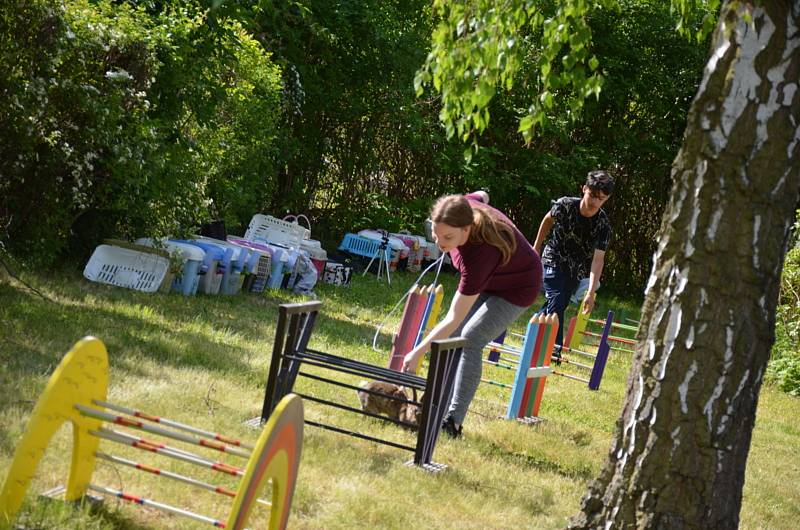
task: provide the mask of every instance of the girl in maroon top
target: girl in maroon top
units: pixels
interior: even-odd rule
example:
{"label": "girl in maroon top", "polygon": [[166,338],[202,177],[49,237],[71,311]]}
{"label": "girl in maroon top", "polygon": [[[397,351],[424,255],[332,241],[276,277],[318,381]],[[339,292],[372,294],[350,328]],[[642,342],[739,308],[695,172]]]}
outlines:
{"label": "girl in maroon top", "polygon": [[521,233],[505,215],[484,202],[485,194],[475,193],[467,195],[448,195],[437,200],[431,212],[432,228],[436,242],[443,252],[450,252],[451,260],[460,273],[460,281],[446,317],[404,358],[404,369],[408,370],[415,366],[422,355],[428,351],[433,340],[456,336],[465,338],[466,342],[457,370],[454,391],[449,410],[442,427],[447,434],[458,438],[468,408],[480,381],[482,366],[482,351],[488,343],[508,328],[536,298],[542,283],[542,268],[539,256]]}

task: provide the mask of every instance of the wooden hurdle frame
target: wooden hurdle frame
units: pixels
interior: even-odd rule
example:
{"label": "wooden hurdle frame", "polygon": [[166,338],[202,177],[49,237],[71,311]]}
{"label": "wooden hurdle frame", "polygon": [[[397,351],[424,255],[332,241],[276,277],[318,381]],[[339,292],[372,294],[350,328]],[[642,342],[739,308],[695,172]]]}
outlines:
{"label": "wooden hurdle frame", "polygon": [[[85,337],[68,352],[52,375],[34,409],[25,432],[18,445],[0,497],[0,523],[10,524],[15,518],[39,463],[56,431],[67,421],[73,425],[73,449],[70,472],[64,494],[65,501],[76,501],[85,497],[88,491],[109,495],[222,528],[243,529],[247,523],[254,503],[271,505],[268,529],[286,529],[297,477],[303,438],[303,405],[299,396],[287,396],[276,406],[255,444],[251,445],[229,437],[107,402],[109,355],[100,339]],[[115,489],[90,483],[97,458],[234,498],[227,522]],[[101,439],[159,454],[232,476],[241,477],[238,490],[234,491],[190,477],[98,451]],[[245,468],[210,460],[194,453],[142,438],[129,432],[109,428],[105,425],[120,426],[248,459]],[[268,479],[272,480],[271,503],[257,497]]]}
{"label": "wooden hurdle frame", "polygon": [[[319,367],[336,373],[354,375],[418,390],[425,393],[421,402],[393,398],[400,401],[420,406],[422,413],[414,447],[306,419],[304,423],[328,430],[413,452],[413,459],[406,464],[415,465],[429,471],[441,471],[447,466],[432,462],[433,453],[452,390],[457,363],[465,341],[459,338],[432,342],[431,360],[426,379],[411,373],[404,373],[345,358],[309,348],[308,345],[322,302],[312,301],[303,303],[285,304],[280,306],[262,413],[262,420],[272,413],[276,405],[284,396],[293,391],[298,376],[360,392],[366,392],[391,397],[339,381],[301,371],[303,365]],[[363,411],[359,409],[306,394],[295,392],[305,400],[408,427],[417,427],[407,423]]]}

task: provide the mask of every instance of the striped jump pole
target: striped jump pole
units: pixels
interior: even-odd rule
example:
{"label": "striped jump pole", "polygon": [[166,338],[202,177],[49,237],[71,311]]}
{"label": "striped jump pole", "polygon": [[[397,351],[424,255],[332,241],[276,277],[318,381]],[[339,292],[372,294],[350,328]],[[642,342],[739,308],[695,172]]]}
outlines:
{"label": "striped jump pole", "polygon": [[[500,352],[516,358],[520,357],[521,348],[517,348],[509,345],[503,344],[499,344],[495,342],[490,342],[486,347],[491,350],[496,350]],[[491,361],[491,358],[488,359]]]}
{"label": "striped jump pole", "polygon": [[206,523],[218,528],[226,528],[226,524],[222,521],[190,511],[152,500],[123,491],[92,484],[88,484],[88,490],[116,497],[118,498],[138,505],[151,507],[174,515],[178,515],[200,522]]}
{"label": "striped jump pole", "polygon": [[201,437],[216,440],[225,444],[244,448],[250,450],[254,449],[252,445],[243,442],[237,439],[225,436],[214,432],[201,429],[185,424],[157,416],[151,415],[138,410],[116,405],[100,400],[94,400],[95,405],[131,416],[167,426],[197,435]]}
{"label": "striped jump pole", "polygon": [[516,374],[506,415],[507,419],[517,419],[531,421],[538,421],[537,416],[547,376],[552,372],[549,365],[557,331],[558,321],[556,315],[534,315],[528,325],[518,368]]}
{"label": "striped jump pole", "polygon": [[[0,494],[0,521],[10,523],[14,520],[41,459],[55,433],[68,421],[73,427],[71,466],[64,494],[65,501],[78,501],[89,491],[101,493],[223,528],[240,530],[246,527],[255,502],[270,506],[268,529],[273,530],[286,528],[296,481],[302,446],[304,418],[302,399],[295,395],[287,395],[274,407],[255,444],[249,445],[229,437],[107,402],[108,380],[108,355],[102,341],[88,336],[81,340],[68,352],[50,378],[31,415],[28,425],[16,450]],[[234,498],[227,519],[210,517],[164,503],[93,483],[94,464],[98,459],[111,462]],[[238,488],[234,491],[161,468],[115,456],[98,450],[101,441],[128,445],[143,451],[159,454],[240,478]],[[221,462],[213,462],[191,452],[134,436],[128,433],[107,428],[106,423],[129,428],[248,459],[243,467],[237,467]],[[271,502],[257,497],[267,482],[272,481]],[[107,410],[128,415],[122,417]]]}
{"label": "striped jump pole", "polygon": [[584,308],[585,300],[581,302],[581,303],[576,316],[571,318],[566,335],[563,341],[563,345],[568,348],[580,349],[585,331],[590,318],[590,313],[584,313]]}
{"label": "striped jump pole", "polygon": [[234,466],[218,461],[211,461],[193,453],[147,439],[136,437],[120,431],[104,428],[96,430],[90,430],[89,434],[100,439],[132,447],[140,450],[154,453],[226,474],[240,477],[244,475],[244,468]]}
{"label": "striped jump pole", "polygon": [[[611,321],[612,328],[622,329],[622,330],[634,332],[634,333],[638,332],[638,326],[634,326]],[[590,322],[598,324],[605,325],[608,320],[596,319],[590,319]]]}
{"label": "striped jump pole", "polygon": [[621,337],[616,337],[612,335],[609,335],[604,338],[604,333],[584,332],[584,336],[595,338],[608,341],[609,351],[632,354],[635,353],[635,350],[621,346],[613,345],[614,344],[621,344],[631,346],[635,346],[636,342],[634,339],[629,339]]}
{"label": "striped jump pole", "polygon": [[402,370],[402,366],[405,355],[413,348],[413,342],[416,337],[416,333],[419,328],[421,316],[425,306],[424,287],[415,285],[410,290],[401,318],[400,328],[393,338],[389,364],[389,368],[399,371]]}

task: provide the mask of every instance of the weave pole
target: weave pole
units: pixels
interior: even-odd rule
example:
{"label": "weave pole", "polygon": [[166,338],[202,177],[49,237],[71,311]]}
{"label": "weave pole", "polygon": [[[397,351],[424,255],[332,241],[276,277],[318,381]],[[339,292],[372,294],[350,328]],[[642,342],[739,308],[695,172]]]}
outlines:
{"label": "weave pole", "polygon": [[[102,342],[95,338],[87,337],[78,342],[65,356],[50,378],[32,413],[27,427],[16,450],[0,495],[0,523],[11,524],[15,518],[33,476],[52,436],[68,420],[73,426],[73,451],[70,471],[64,496],[66,501],[77,501],[90,490],[110,495],[224,528],[240,530],[247,524],[254,503],[271,505],[268,529],[275,530],[286,528],[296,481],[302,445],[303,421],[303,407],[301,399],[295,395],[287,395],[276,405],[253,448],[245,467],[239,468],[220,462],[211,462],[191,453],[103,427],[105,422],[139,429],[143,422],[118,416],[93,408],[105,402],[108,386],[108,355]],[[241,478],[227,521],[194,513],[163,503],[91,483],[96,458],[123,463],[116,458],[96,450],[102,440],[130,445],[144,451],[161,454]],[[147,424],[148,432],[188,443],[193,439],[202,447],[246,457],[248,453],[215,440],[204,440]],[[139,462],[126,461],[124,465],[153,474],[172,478],[181,482],[231,496],[231,491]],[[267,480],[272,482],[272,499],[269,503],[257,497]],[[133,410],[111,405],[119,412]],[[233,439],[219,435],[223,440]]]}

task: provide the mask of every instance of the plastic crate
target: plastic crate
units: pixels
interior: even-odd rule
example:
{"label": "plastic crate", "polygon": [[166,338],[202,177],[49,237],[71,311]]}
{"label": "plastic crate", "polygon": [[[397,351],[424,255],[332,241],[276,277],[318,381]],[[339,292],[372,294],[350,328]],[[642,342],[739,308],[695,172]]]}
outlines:
{"label": "plastic crate", "polygon": [[[380,249],[381,241],[364,237],[356,234],[346,233],[338,248],[347,252],[370,259],[374,257]],[[385,258],[391,271],[396,271],[399,258],[399,253],[390,251],[392,250],[388,248],[383,251],[386,253]]]}
{"label": "plastic crate", "polygon": [[423,236],[419,236],[408,233],[392,233],[391,235],[403,241],[409,249],[407,269],[412,272],[419,272],[427,250],[427,242]]}
{"label": "plastic crate", "polygon": [[301,249],[307,251],[310,259],[314,265],[318,272],[318,277],[321,278],[324,272],[325,266],[328,258],[327,253],[321,246],[321,242],[314,240],[304,240],[301,244]]}
{"label": "plastic crate", "polygon": [[257,214],[252,218],[249,226],[245,234],[244,239],[257,242],[264,242],[292,248],[300,248],[301,242],[305,239],[310,239],[310,229],[303,227],[296,223],[283,220],[267,215]]}
{"label": "plastic crate", "polygon": [[201,266],[201,277],[198,287],[198,292],[213,295],[219,294],[226,271],[230,268],[230,262],[232,258],[233,251],[218,245],[195,240],[177,240],[178,242],[187,243],[200,248],[205,251],[205,256],[203,264]]}
{"label": "plastic crate", "polygon": [[[407,258],[409,254],[409,249],[405,242],[401,239],[392,235],[388,235],[388,244],[392,251],[398,253],[398,260]],[[383,232],[376,230],[366,229],[358,232],[358,235],[367,238],[376,240],[380,242],[383,240]]]}
{"label": "plastic crate", "polygon": [[437,260],[441,255],[441,251],[435,243],[429,241],[426,243],[427,249],[427,256],[424,257],[424,261],[426,260],[433,261]]}
{"label": "plastic crate", "polygon": [[83,272],[84,276],[91,281],[148,292],[154,292],[158,290],[169,269],[169,259],[152,252],[104,244],[97,247],[93,253]]}
{"label": "plastic crate", "polygon": [[[272,267],[272,253],[264,248],[260,249],[248,244],[245,240],[228,236],[229,243],[247,248],[252,252],[246,266],[246,274],[242,289],[243,291],[259,293],[263,291],[267,285]],[[235,242],[240,240],[240,243]]]}
{"label": "plastic crate", "polygon": [[134,241],[137,244],[149,247],[165,249],[170,254],[172,258],[181,261],[181,271],[175,275],[171,283],[171,290],[187,296],[195,295],[199,284],[201,267],[205,257],[205,253],[201,248],[174,240],[155,240],[151,238],[140,238]]}
{"label": "plastic crate", "polygon": [[284,271],[289,260],[289,255],[287,249],[270,245],[264,242],[257,242],[231,236],[229,236],[227,241],[251,248],[268,252],[271,256],[271,271],[267,283],[267,287],[274,289],[280,288],[283,279]]}
{"label": "plastic crate", "polygon": [[221,240],[214,238],[199,236],[195,236],[193,239],[204,243],[217,245],[225,249],[229,249],[232,253],[230,265],[226,270],[221,283],[220,293],[226,295],[233,295],[241,291],[245,278],[248,274],[247,266],[252,250],[243,246],[234,244],[226,240]]}

